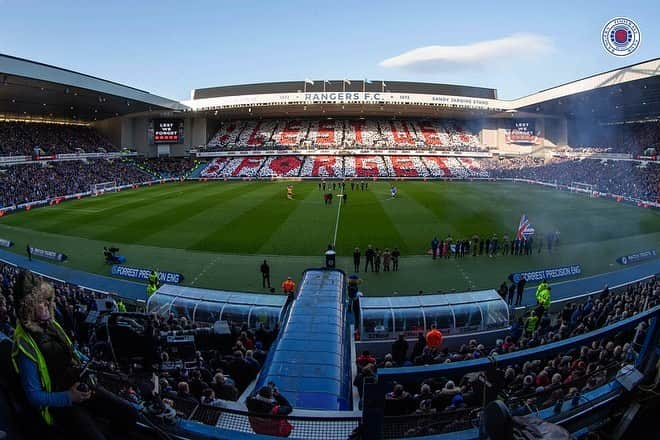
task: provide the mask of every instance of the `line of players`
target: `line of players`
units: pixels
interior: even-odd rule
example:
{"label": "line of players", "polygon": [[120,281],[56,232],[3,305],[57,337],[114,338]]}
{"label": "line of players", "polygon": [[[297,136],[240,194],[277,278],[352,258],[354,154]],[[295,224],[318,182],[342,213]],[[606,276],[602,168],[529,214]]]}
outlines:
{"label": "line of players", "polygon": [[[496,234],[491,237],[484,239],[475,234],[471,239],[454,241],[450,235],[444,240],[439,240],[435,236],[431,242],[431,248],[429,251],[433,259],[440,258],[449,259],[452,255],[456,258],[460,258],[472,254],[472,256],[483,255],[487,255],[492,258],[498,255],[516,255],[520,256],[525,255],[530,256],[534,254],[535,245],[533,236],[521,239],[510,239],[509,235],[505,234],[500,242]],[[559,243],[559,231],[547,234],[545,242],[548,253],[552,253],[553,247],[558,247]],[[543,236],[539,234],[536,247],[538,255],[540,254],[544,246]]]}
{"label": "line of players", "polygon": [[[346,182],[328,182],[322,181],[318,183],[318,190],[320,191],[333,190],[331,191],[340,190],[345,193],[346,187]],[[356,182],[350,181],[350,187],[351,191],[356,191],[354,190],[363,191],[368,190],[369,183],[366,181]]]}

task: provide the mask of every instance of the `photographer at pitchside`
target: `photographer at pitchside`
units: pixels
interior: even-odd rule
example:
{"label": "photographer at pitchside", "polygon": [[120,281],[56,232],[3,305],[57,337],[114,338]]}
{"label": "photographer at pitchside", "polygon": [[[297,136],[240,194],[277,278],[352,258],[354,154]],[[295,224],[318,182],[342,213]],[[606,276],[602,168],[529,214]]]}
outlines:
{"label": "photographer at pitchside", "polygon": [[18,322],[13,336],[12,363],[20,378],[21,386],[30,405],[39,411],[41,417],[46,425],[56,427],[73,438],[96,439],[106,439],[91,414],[108,419],[113,429],[120,433],[127,433],[134,426],[137,415],[136,410],[126,402],[90,381],[86,383],[81,378],[81,367],[82,355],[76,352],[68,335],[55,319],[55,292],[53,286],[30,273],[19,272],[14,289],[14,296],[18,306]]}

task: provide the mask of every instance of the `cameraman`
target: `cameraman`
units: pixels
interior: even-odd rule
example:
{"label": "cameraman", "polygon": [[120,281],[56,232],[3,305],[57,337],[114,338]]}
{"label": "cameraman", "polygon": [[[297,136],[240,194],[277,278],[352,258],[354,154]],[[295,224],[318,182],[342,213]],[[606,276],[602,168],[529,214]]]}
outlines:
{"label": "cameraman", "polygon": [[54,319],[55,292],[53,286],[29,273],[19,272],[14,289],[14,297],[18,307],[18,321],[13,337],[12,360],[14,368],[20,377],[20,382],[29,403],[40,411],[41,416],[47,425],[54,425],[74,438],[97,439],[106,439],[105,435],[98,428],[91,414],[97,414],[109,419],[113,428],[126,433],[134,426],[137,415],[136,410],[127,403],[100,387],[93,389],[80,384],[81,355],[75,351],[69,338],[63,329]]}
{"label": "cameraman", "polygon": [[285,416],[291,413],[293,408],[286,398],[280,394],[272,382],[267,386],[263,386],[256,395],[247,398],[246,405],[250,413],[249,419],[251,426],[255,433],[283,437],[288,437],[293,429],[292,425],[283,417],[254,417],[259,415],[272,416]]}

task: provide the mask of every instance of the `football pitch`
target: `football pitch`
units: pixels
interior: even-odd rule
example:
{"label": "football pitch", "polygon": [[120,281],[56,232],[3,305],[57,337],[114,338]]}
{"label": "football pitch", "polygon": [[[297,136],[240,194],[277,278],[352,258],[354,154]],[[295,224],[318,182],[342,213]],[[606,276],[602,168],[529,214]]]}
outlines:
{"label": "football pitch", "polygon": [[[321,266],[326,245],[335,242],[339,268],[353,273],[352,254],[355,247],[365,250],[368,244],[381,249],[398,247],[401,252],[400,271],[396,273],[361,273],[365,295],[411,294],[422,290],[426,292],[495,288],[512,272],[581,263],[584,276],[622,268],[614,261],[618,256],[657,247],[660,242],[660,212],[530,185],[499,182],[394,182],[399,191],[396,199],[390,197],[390,183],[371,181],[366,191],[350,190],[350,182],[346,182],[347,203],[335,196],[331,205],[325,205],[317,182],[293,182],[295,200],[286,199],[286,186],[292,182],[197,182],[166,184],[83,199],[5,216],[0,219],[0,238],[13,240],[16,244],[11,250],[22,252],[27,244],[64,253],[69,256],[67,266],[109,276],[110,267],[103,262],[103,247],[115,245],[127,259],[126,265],[183,273],[184,284],[217,289],[263,291],[259,267],[264,258],[269,261],[274,288],[288,275],[298,279],[303,269]],[[520,217],[524,212],[539,235],[560,231],[560,246],[550,254],[545,247],[539,255],[534,245],[533,256],[484,256],[435,261],[427,254],[432,237],[465,239],[477,234],[485,239],[493,234],[514,236]]]}

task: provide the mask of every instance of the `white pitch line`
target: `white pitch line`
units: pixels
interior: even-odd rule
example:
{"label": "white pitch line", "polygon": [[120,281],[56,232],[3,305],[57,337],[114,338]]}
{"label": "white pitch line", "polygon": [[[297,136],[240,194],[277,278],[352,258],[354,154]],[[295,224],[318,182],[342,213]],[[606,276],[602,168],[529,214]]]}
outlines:
{"label": "white pitch line", "polygon": [[191,282],[191,285],[194,285],[200,277],[204,275],[208,270],[211,266],[215,265],[220,258],[220,255],[217,255],[204,269],[203,267],[202,271],[197,274]]}
{"label": "white pitch line", "polygon": [[336,223],[334,233],[333,244],[333,248],[336,247],[336,241],[337,235],[341,209],[342,201],[344,199],[338,198],[339,199],[338,201],[339,205],[338,207]]}

